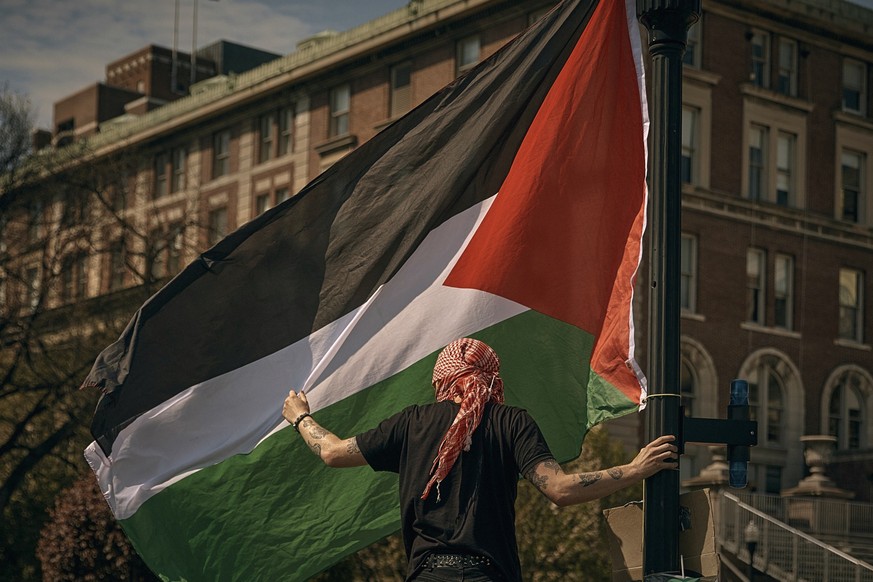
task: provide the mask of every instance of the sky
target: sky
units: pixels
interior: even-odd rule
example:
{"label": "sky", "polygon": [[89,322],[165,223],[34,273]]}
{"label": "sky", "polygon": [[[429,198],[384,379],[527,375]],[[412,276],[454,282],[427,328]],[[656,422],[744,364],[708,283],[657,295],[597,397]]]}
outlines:
{"label": "sky", "polygon": [[[39,127],[51,128],[52,103],[105,79],[105,65],[150,44],[173,47],[175,0],[0,0],[0,84],[29,97]],[[197,45],[201,47],[222,39],[236,42],[284,55],[294,51],[297,42],[318,32],[328,29],[343,31],[405,6],[409,0],[200,0],[196,0],[198,12]],[[179,50],[187,53],[191,51],[194,0],[179,0]]]}
{"label": "sky", "polygon": [[[201,47],[221,39],[232,41],[284,55],[293,52],[298,41],[326,29],[343,31],[407,5],[407,0],[44,0],[0,0],[0,88],[4,85],[30,98],[39,127],[50,128],[53,103],[99,81],[104,81],[106,64],[150,44],[172,47],[175,3],[180,2],[179,49],[188,53],[191,49],[194,1],[198,8],[197,45]],[[852,0],[872,9],[873,0]]]}

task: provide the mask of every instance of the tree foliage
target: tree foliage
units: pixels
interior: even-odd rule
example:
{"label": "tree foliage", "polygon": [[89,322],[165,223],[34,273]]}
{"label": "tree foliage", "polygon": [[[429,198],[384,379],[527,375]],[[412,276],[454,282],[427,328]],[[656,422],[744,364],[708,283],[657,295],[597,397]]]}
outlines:
{"label": "tree foliage", "polygon": [[49,519],[41,533],[36,554],[41,564],[43,579],[58,582],[86,582],[102,580],[144,582],[158,580],[139,557],[112,515],[106,502],[101,493],[93,476],[89,475],[76,481],[73,485],[62,491],[49,514]]}
{"label": "tree foliage", "polygon": [[0,145],[0,252],[0,564],[0,581],[38,579],[39,565],[34,554],[39,531],[58,492],[88,469],[81,454],[91,439],[87,428],[99,394],[78,389],[100,351],[117,337],[135,309],[182,267],[182,258],[205,237],[197,230],[196,192],[174,205],[172,217],[158,205],[142,176],[153,160],[147,152],[131,150],[121,154],[94,156],[85,142],[31,153],[22,139],[30,134],[27,100],[4,89],[0,94],[0,135],[20,136]]}

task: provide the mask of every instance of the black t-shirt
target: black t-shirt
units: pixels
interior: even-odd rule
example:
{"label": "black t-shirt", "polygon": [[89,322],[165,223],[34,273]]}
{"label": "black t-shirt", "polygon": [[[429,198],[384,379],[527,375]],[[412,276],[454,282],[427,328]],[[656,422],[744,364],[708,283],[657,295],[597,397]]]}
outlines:
{"label": "black t-shirt", "polygon": [[413,405],[382,422],[378,427],[357,436],[357,443],[368,464],[375,470],[399,473],[402,532],[409,563],[408,576],[417,571],[428,553],[471,553],[490,557],[509,581],[521,581],[521,574],[515,532],[515,504],[518,475],[524,474],[536,464],[552,455],[537,425],[525,410],[500,404],[487,404],[480,425],[474,433],[470,451],[462,452],[452,469],[439,486],[439,502],[435,485],[425,502],[420,498],[430,477],[430,471],[440,443],[460,407],[453,402],[445,401],[422,406]]}

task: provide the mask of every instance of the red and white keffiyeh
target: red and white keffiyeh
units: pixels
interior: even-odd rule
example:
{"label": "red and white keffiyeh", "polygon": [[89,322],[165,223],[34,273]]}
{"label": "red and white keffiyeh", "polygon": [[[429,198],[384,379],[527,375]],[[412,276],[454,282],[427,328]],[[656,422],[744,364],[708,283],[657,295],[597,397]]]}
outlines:
{"label": "red and white keffiyeh", "polygon": [[489,402],[504,403],[503,381],[499,376],[499,358],[492,348],[483,342],[469,338],[462,338],[454,341],[446,346],[437,359],[432,380],[436,393],[436,401],[454,400],[458,396],[461,400],[460,409],[441,442],[431,470],[431,477],[421,497],[426,499],[433,485],[437,483],[437,492],[439,501],[439,484],[451,470],[462,450],[469,451],[472,441],[472,434],[481,422],[485,404]]}

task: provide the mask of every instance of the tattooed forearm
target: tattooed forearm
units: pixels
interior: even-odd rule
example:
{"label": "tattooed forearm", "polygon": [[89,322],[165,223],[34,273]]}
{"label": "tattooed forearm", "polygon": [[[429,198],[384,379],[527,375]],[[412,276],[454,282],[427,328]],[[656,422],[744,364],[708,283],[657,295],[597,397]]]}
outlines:
{"label": "tattooed forearm", "polygon": [[623,472],[621,468],[615,467],[616,468],[612,468],[607,471],[611,478],[615,480],[618,480],[622,478],[623,474]]}
{"label": "tattooed forearm", "polygon": [[525,478],[532,483],[540,492],[545,491],[547,487],[548,477],[549,476],[538,473],[537,469],[539,465],[529,470]]}
{"label": "tattooed forearm", "polygon": [[307,443],[309,447],[312,451],[314,453],[318,456],[321,456],[321,444],[317,443]]}
{"label": "tattooed forearm", "polygon": [[317,425],[309,429],[309,435],[314,439],[319,440],[325,437],[329,433],[324,429]]}
{"label": "tattooed forearm", "polygon": [[361,452],[356,440],[356,437],[353,437],[346,440],[346,449],[347,453],[351,455],[356,454]]}
{"label": "tattooed forearm", "polygon": [[584,487],[587,487],[594,484],[602,478],[602,473],[598,471],[593,473],[584,473],[579,475],[580,484]]}

